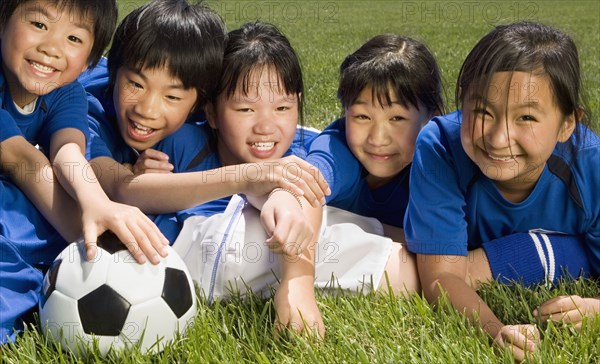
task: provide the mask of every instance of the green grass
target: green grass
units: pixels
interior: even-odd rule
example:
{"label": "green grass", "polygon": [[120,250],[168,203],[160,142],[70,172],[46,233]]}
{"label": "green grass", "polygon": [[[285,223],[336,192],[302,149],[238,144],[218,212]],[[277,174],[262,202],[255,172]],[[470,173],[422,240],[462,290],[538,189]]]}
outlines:
{"label": "green grass", "polygon": [[[103,359],[92,350],[78,359],[48,341],[34,328],[27,331],[16,343],[0,348],[0,363],[112,362],[117,363],[206,363],[220,362],[293,363],[316,362],[354,363],[399,362],[428,363],[464,362],[471,363],[512,363],[508,353],[495,351],[485,333],[466,322],[462,316],[450,310],[433,310],[419,295],[408,299],[382,294],[370,294],[365,296],[319,296],[319,304],[327,330],[326,339],[320,343],[299,337],[275,338],[272,333],[274,311],[271,302],[251,297],[211,306],[201,302],[197,317],[188,335],[169,346],[162,354],[151,356],[133,350],[126,353],[114,353]],[[425,1],[311,1],[307,2],[275,1],[210,1],[211,6],[222,15],[230,29],[259,17],[280,27],[289,38],[301,57],[305,75],[307,124],[322,128],[341,113],[336,97],[338,66],[346,55],[377,33],[392,32],[411,36],[425,42],[436,55],[445,79],[449,109],[453,108],[453,88],[457,73],[464,58],[475,42],[496,24],[526,19],[538,20],[560,28],[572,35],[579,47],[589,107],[594,115],[600,114],[600,2],[595,0],[564,1],[542,0],[526,2],[508,1],[461,2]],[[480,294],[504,323],[538,323],[543,337],[540,353],[532,361],[540,363],[600,363],[600,316],[590,320],[580,333],[567,326],[539,322],[530,314],[536,306],[551,297],[566,293],[587,296],[599,296],[599,285],[593,281],[577,281],[564,284],[552,290],[542,287],[529,289],[491,284],[481,290]],[[122,15],[145,1],[120,0]],[[596,116],[593,128],[600,130]]]}

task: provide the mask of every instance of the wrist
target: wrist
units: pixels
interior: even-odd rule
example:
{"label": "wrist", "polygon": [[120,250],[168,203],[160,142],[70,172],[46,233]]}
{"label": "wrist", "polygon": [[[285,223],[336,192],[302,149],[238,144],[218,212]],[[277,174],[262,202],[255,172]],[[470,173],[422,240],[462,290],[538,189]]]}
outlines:
{"label": "wrist", "polygon": [[291,190],[279,187],[274,189],[268,194],[267,200],[274,194],[280,192],[285,192],[293,196],[299,205],[302,210],[303,206],[303,205],[299,195],[294,192]]}

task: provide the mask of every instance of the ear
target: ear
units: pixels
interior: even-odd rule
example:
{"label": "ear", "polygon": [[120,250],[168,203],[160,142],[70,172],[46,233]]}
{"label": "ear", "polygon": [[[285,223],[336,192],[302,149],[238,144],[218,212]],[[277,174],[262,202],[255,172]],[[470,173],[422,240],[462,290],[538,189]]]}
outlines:
{"label": "ear", "polygon": [[215,107],[216,106],[210,101],[205,104],[204,108],[203,108],[206,115],[209,126],[213,129],[218,129],[217,122]]}
{"label": "ear", "polygon": [[563,123],[559,132],[558,138],[558,142],[566,142],[570,138],[574,131],[578,121],[583,117],[584,111],[582,107],[578,107],[576,111],[568,116],[566,118]]}

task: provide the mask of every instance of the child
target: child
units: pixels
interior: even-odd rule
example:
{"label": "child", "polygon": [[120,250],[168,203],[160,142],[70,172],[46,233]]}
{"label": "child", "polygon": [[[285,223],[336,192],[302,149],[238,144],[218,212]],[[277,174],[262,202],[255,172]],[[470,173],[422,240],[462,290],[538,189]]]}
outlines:
{"label": "child", "polygon": [[[169,219],[169,214],[215,199],[241,192],[259,195],[269,193],[274,187],[282,187],[303,194],[315,204],[324,199],[323,190],[326,185],[318,173],[305,162],[297,158],[286,159],[280,164],[270,162],[191,173],[145,174],[137,176],[130,168],[139,156],[158,156],[156,166],[144,169],[155,171],[165,168],[169,171],[180,172],[186,171],[188,164],[181,166],[174,157],[170,163],[151,147],[168,151],[172,147],[182,148],[184,154],[195,156],[195,148],[203,141],[196,138],[192,130],[198,128],[191,123],[184,124],[187,118],[196,119],[195,111],[200,111],[216,87],[221,69],[226,32],[220,17],[204,5],[189,5],[185,0],[151,1],[134,10],[123,19],[116,32],[108,57],[108,72],[103,59],[98,67],[82,75],[80,79],[89,93],[89,119],[91,134],[87,157],[98,172],[99,181],[109,197],[117,201],[139,207],[146,213],[165,214],[155,217],[155,221],[173,242],[179,232],[180,226]],[[284,169],[286,163],[296,168]],[[242,175],[249,171],[253,175]]]}
{"label": "child", "polygon": [[[444,291],[453,306],[481,325],[500,346],[510,347],[519,361],[535,349],[540,335],[534,325],[504,325],[466,282],[467,249],[483,246],[495,275],[487,272],[488,280],[510,269],[516,269],[525,278],[540,271],[551,271],[555,278],[577,274],[587,269],[588,259],[593,275],[600,272],[600,189],[600,170],[589,167],[598,163],[600,138],[583,124],[589,119],[580,103],[580,79],[577,49],[570,37],[560,31],[541,24],[523,22],[497,27],[481,39],[465,60],[457,82],[457,100],[461,110],[433,120],[424,127],[417,140],[410,181],[410,197],[405,220],[405,231],[409,249],[417,255],[418,269],[425,297],[435,302]],[[513,245],[497,244],[504,236],[520,234],[528,239],[511,239]],[[546,317],[560,305],[550,302],[537,312]]]}
{"label": "child", "polygon": [[440,114],[444,109],[441,77],[435,58],[423,44],[407,37],[391,34],[385,34],[374,37],[345,59],[340,68],[340,80],[338,95],[346,116],[335,121],[311,142],[307,161],[319,168],[324,175],[332,191],[327,200],[328,205],[351,211],[357,214],[376,218],[383,223],[401,228],[408,199],[408,186],[410,165],[412,161],[416,136],[422,127],[432,116]]}
{"label": "child", "polygon": [[[17,185],[24,186],[30,172],[23,167],[34,166],[38,173],[52,162],[52,167],[56,175],[50,174],[44,176],[44,181],[32,189],[42,189],[58,180],[62,186],[77,202],[82,212],[81,219],[85,243],[88,248],[88,259],[95,256],[95,242],[98,234],[107,229],[114,230],[121,239],[130,243],[130,249],[138,260],[144,261],[144,253],[150,256],[153,263],[158,263],[158,253],[164,255],[165,239],[147,217],[137,209],[111,202],[96,182],[94,174],[85,160],[83,153],[88,132],[85,116],[87,112],[85,94],[81,86],[75,80],[83,70],[97,62],[110,39],[116,22],[117,10],[115,1],[59,0],[3,0],[0,10],[0,18],[2,70],[0,74],[1,96],[1,106],[17,124],[26,140],[39,147],[44,154],[34,151],[32,146],[23,143],[13,152],[20,153],[19,163],[15,163],[8,171],[10,177]],[[31,194],[30,189],[25,189],[35,203],[41,194]]]}

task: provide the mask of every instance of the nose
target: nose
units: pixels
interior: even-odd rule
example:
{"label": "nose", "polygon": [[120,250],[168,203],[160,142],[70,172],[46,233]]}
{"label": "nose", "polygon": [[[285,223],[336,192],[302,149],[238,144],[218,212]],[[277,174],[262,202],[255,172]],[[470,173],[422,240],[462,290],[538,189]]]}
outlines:
{"label": "nose", "polygon": [[261,113],[257,115],[258,120],[254,125],[254,132],[261,135],[269,135],[273,133],[275,129],[276,116],[265,113]]}
{"label": "nose", "polygon": [[374,146],[384,146],[390,143],[390,138],[389,131],[385,122],[381,122],[375,121],[372,125],[369,130],[368,139],[367,138],[368,143]]}
{"label": "nose", "polygon": [[486,121],[484,125],[484,140],[487,146],[493,149],[499,149],[508,148],[510,145],[510,137],[511,133],[510,128],[510,124],[505,120],[501,119],[496,121]]}
{"label": "nose", "polygon": [[61,42],[58,35],[54,34],[49,34],[52,32],[47,32],[49,33],[44,39],[38,46],[38,51],[48,56],[48,57],[59,58],[62,52]]}
{"label": "nose", "polygon": [[132,92],[132,101],[135,103],[134,108],[134,112],[143,118],[148,120],[157,119],[159,116],[159,104],[158,100],[159,96],[151,92],[146,92],[139,90]]}

